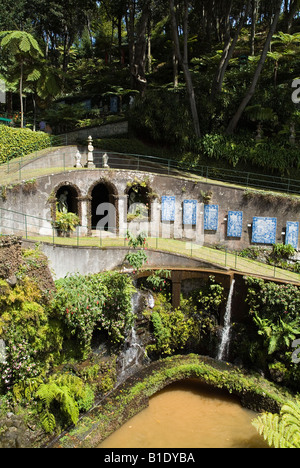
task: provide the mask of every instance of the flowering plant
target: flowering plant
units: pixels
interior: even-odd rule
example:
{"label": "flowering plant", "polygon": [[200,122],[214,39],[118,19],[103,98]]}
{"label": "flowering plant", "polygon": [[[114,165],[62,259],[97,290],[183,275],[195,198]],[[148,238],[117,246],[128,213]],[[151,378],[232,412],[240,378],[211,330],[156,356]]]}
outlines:
{"label": "flowering plant", "polygon": [[133,319],[131,303],[131,299],[134,289],[131,281],[129,277],[115,272],[109,272],[92,275],[84,276],[77,274],[66,278],[57,282],[58,290],[52,302],[52,307],[58,314],[69,330],[71,334],[76,336],[79,340],[82,346],[82,350],[84,354],[89,352],[94,330],[96,329],[107,332],[111,344],[115,344],[122,343],[125,338],[125,330],[132,325]]}

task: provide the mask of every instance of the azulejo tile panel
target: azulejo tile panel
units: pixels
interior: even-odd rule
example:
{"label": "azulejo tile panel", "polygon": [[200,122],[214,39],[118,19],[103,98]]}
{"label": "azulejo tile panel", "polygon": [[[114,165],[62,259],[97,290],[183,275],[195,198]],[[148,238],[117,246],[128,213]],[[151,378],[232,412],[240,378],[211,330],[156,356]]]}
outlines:
{"label": "azulejo tile panel", "polygon": [[299,229],[299,222],[287,222],[286,233],[286,245],[291,245],[296,249],[298,249]]}
{"label": "azulejo tile panel", "polygon": [[162,199],[162,221],[167,221],[172,222],[170,221],[175,221],[175,207],[176,197],[174,196],[163,196]]}
{"label": "azulejo tile panel", "polygon": [[218,229],[218,224],[219,206],[217,205],[205,205],[204,210],[204,230],[208,230],[217,231]]}
{"label": "azulejo tile panel", "polygon": [[186,225],[196,225],[197,223],[197,201],[195,200],[185,200],[183,204],[183,224]]}
{"label": "azulejo tile panel", "polygon": [[276,244],[277,218],[263,217],[253,217],[252,243],[267,244]]}
{"label": "azulejo tile panel", "polygon": [[230,237],[234,237],[238,238],[242,237],[243,221],[243,212],[237,211],[229,211],[228,215],[227,232],[227,236]]}

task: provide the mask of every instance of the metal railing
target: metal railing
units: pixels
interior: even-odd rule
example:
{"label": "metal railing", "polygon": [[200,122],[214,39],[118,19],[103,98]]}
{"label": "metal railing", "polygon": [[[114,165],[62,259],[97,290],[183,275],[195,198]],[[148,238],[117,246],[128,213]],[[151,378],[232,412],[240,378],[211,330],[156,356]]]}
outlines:
{"label": "metal railing", "polygon": [[[107,228],[108,231],[96,230],[96,235],[89,237],[85,234],[88,230],[86,226],[78,226],[75,231],[70,234],[70,237],[61,237],[53,224],[51,220],[6,209],[0,207],[0,235],[15,235],[39,243],[46,243],[56,246],[66,246],[86,248],[92,247],[101,249],[110,247],[121,248],[129,248],[129,242],[127,238],[127,231],[122,234],[116,234],[116,228]],[[159,237],[147,237],[146,248],[182,255],[241,272],[247,275],[263,276],[298,283],[300,284],[300,274],[294,273],[288,270],[284,270],[274,265],[267,265],[261,262],[239,256],[238,252],[232,252],[227,249],[219,250],[191,241],[187,242],[185,240],[171,239]]]}
{"label": "metal railing", "polygon": [[[295,179],[251,172],[244,172],[231,169],[201,165],[194,166],[173,160],[159,157],[146,155],[114,152],[94,150],[94,162],[97,168],[103,168],[102,157],[105,152],[108,156],[110,169],[124,169],[169,175],[175,175],[196,176],[207,182],[212,182],[216,181],[243,187],[277,192],[294,195],[300,195],[300,181]],[[28,174],[28,166],[36,160],[45,157],[40,152],[36,152],[29,157],[22,157],[15,159],[9,160],[1,166],[7,174],[18,174],[19,181]],[[74,168],[74,158],[67,157],[66,152],[62,151],[59,159],[57,162],[57,154],[52,167],[59,168],[64,170]],[[62,146],[66,144],[66,136],[53,137],[53,147]]]}

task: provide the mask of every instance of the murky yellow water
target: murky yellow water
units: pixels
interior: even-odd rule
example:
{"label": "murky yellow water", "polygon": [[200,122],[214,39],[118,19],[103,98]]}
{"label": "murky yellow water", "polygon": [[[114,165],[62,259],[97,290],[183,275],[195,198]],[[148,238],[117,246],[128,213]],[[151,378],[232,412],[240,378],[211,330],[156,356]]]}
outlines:
{"label": "murky yellow water", "polygon": [[193,380],[189,380],[171,386],[151,398],[149,407],[133,418],[103,442],[98,448],[268,448],[266,444],[251,424],[252,420],[257,416],[254,412],[242,408],[238,400],[219,391]]}

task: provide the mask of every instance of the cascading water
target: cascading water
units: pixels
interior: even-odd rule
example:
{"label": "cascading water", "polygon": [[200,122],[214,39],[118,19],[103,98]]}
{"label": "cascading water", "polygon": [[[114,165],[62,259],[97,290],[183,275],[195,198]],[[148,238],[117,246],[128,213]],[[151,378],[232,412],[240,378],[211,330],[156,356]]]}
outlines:
{"label": "cascading water", "polygon": [[129,371],[132,373],[136,370],[144,356],[144,350],[140,343],[134,327],[132,327],[131,331],[126,341],[126,345],[127,349],[123,353],[121,359],[120,358],[121,368],[120,377],[121,379],[128,375]]}
{"label": "cascading water", "polygon": [[225,360],[228,352],[228,349],[230,341],[231,322],[232,310],[232,301],[234,292],[235,280],[233,280],[230,289],[227,302],[225,315],[224,320],[224,326],[222,332],[220,345],[218,350],[217,359],[217,360],[221,361]]}
{"label": "cascading water", "polygon": [[[117,380],[122,381],[137,371],[140,366],[142,365],[145,358],[145,350],[136,330],[135,326],[133,326],[130,331],[125,342],[124,349],[119,359],[120,372]],[[140,311],[146,307],[153,308],[155,304],[153,296],[150,291],[146,292],[137,290],[137,291],[132,298],[132,314],[136,317]]]}

